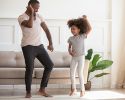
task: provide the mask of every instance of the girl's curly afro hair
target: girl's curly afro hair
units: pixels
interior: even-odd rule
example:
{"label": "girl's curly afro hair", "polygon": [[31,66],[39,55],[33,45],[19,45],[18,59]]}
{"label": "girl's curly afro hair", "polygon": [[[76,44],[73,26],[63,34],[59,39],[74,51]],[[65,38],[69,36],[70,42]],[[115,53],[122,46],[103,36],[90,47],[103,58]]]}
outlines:
{"label": "girl's curly afro hair", "polygon": [[72,19],[67,22],[67,24],[69,27],[70,29],[73,25],[79,28],[80,30],[80,34],[87,34],[91,29],[91,27],[87,19],[87,17],[88,16],[84,15],[80,18],[76,19]]}

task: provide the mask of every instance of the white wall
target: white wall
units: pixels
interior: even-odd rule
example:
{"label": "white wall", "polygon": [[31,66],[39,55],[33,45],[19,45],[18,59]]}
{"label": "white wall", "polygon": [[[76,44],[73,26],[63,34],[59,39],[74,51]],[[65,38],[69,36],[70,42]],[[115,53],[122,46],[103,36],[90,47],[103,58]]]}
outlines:
{"label": "white wall", "polygon": [[[84,14],[88,15],[89,18],[93,28],[93,30],[86,41],[86,49],[93,48],[95,52],[95,53],[99,53],[105,58],[110,58],[111,54],[111,26],[112,22],[111,9],[111,0],[50,0],[40,0],[41,4],[41,7],[40,12],[44,17],[52,34],[53,41],[54,45],[56,51],[67,51],[67,40],[70,35],[71,35],[70,31],[67,26],[66,23],[69,18],[75,18]],[[0,15],[0,51],[19,51],[21,50],[20,46],[21,36],[21,31],[17,21],[17,16],[25,11],[25,8],[27,4],[26,0],[14,0],[10,1],[6,0],[0,0],[0,13],[1,11]],[[109,87],[110,85],[110,76],[106,76],[99,79],[94,79],[93,82],[93,87],[98,88],[102,88]],[[45,35],[43,31],[42,33],[41,31],[43,44],[47,45],[47,40]],[[110,69],[106,70],[110,72]]]}
{"label": "white wall", "polygon": [[111,40],[112,48],[111,53],[112,51],[112,57],[113,61],[115,61],[112,67],[112,80],[111,84],[112,88],[118,87],[122,86],[125,81],[125,59],[124,61],[125,57],[125,12],[124,14],[125,10],[125,0],[113,0],[112,3],[112,10],[113,8],[112,13],[112,36]]}
{"label": "white wall", "polygon": [[[39,13],[43,15],[46,19],[63,19],[72,18],[80,16],[84,14],[86,14],[92,18],[107,19],[111,18],[111,12],[110,14],[111,9],[110,2],[111,4],[111,0],[39,0],[41,4],[41,7]],[[3,12],[1,13],[0,14],[0,18],[17,18],[19,15],[20,14],[24,12],[26,8],[28,0],[0,0],[0,12]]]}

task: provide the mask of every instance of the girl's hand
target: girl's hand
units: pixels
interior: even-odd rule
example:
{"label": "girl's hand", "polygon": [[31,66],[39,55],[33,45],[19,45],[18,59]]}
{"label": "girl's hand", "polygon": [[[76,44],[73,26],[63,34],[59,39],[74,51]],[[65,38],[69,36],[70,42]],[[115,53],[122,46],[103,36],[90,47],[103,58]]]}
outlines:
{"label": "girl's hand", "polygon": [[87,16],[85,15],[81,16],[85,19],[87,19]]}
{"label": "girl's hand", "polygon": [[69,50],[69,54],[72,56],[76,55],[75,54],[75,52],[73,50]]}
{"label": "girl's hand", "polygon": [[75,55],[75,51],[73,50],[72,49],[72,44],[70,42],[69,45],[68,50],[70,55],[73,56]]}

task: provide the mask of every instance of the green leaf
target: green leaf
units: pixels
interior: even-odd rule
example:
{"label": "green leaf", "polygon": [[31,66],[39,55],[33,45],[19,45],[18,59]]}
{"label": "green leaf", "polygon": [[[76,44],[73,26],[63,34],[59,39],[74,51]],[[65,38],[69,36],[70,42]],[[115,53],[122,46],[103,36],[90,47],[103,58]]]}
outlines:
{"label": "green leaf", "polygon": [[91,60],[92,55],[93,53],[93,49],[90,49],[86,52],[88,52],[86,56],[85,55],[85,59],[90,60]]}
{"label": "green leaf", "polygon": [[89,72],[94,72],[95,71],[94,67],[90,69]]}
{"label": "green leaf", "polygon": [[95,54],[97,55],[94,55],[92,62],[92,65],[95,66],[96,66],[97,63],[101,57],[99,54]]}
{"label": "green leaf", "polygon": [[101,70],[105,69],[109,67],[113,64],[113,61],[109,60],[102,60],[101,62],[100,60],[94,68],[94,70]]}
{"label": "green leaf", "polygon": [[95,68],[97,63],[101,57],[99,54],[95,54],[91,62],[90,61],[89,72],[91,72],[95,71]]}
{"label": "green leaf", "polygon": [[111,73],[101,73],[96,75],[93,77],[97,77],[95,78],[101,77],[105,75],[109,74]]}

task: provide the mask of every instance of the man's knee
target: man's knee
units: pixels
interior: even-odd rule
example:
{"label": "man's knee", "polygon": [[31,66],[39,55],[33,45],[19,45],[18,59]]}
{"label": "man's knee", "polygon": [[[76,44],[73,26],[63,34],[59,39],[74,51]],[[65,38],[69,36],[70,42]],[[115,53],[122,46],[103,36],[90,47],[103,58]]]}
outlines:
{"label": "man's knee", "polygon": [[45,67],[46,70],[51,71],[52,71],[52,70],[54,66],[54,64],[52,63],[50,64],[49,64],[46,66]]}
{"label": "man's knee", "polygon": [[34,66],[27,66],[25,69],[25,74],[33,74]]}

